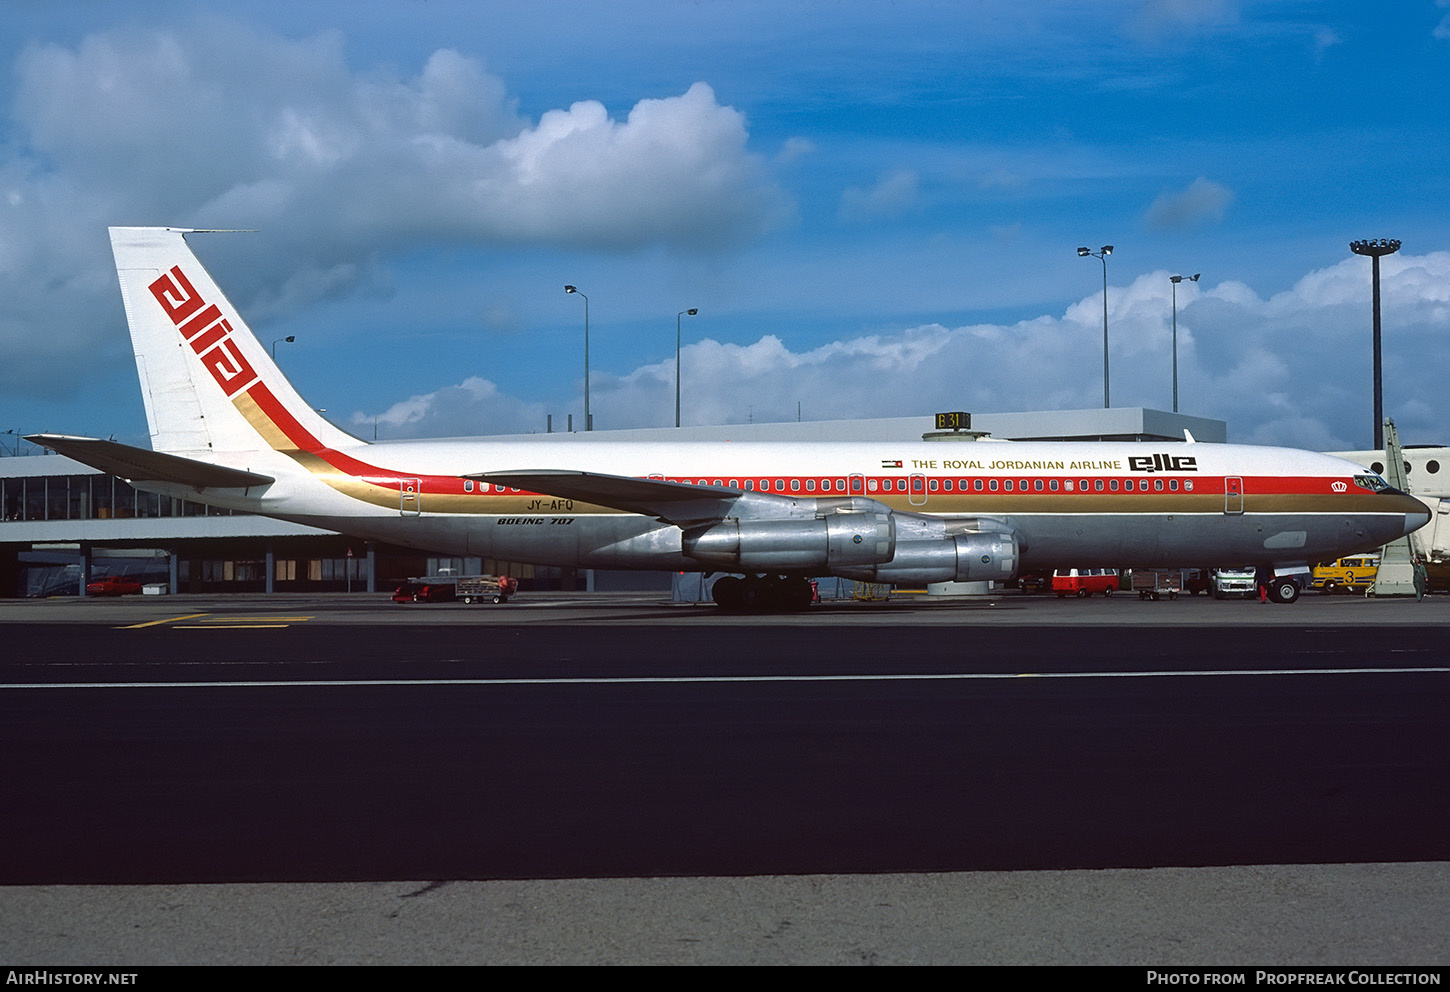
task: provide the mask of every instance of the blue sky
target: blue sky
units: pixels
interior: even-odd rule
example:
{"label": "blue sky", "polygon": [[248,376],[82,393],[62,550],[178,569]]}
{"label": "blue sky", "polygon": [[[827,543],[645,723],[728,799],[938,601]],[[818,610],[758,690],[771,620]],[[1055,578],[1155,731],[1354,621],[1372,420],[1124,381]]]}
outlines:
{"label": "blue sky", "polygon": [[1231,440],[1336,450],[1370,443],[1369,263],[1347,251],[1355,238],[1399,238],[1405,247],[1384,261],[1386,407],[1407,443],[1447,443],[1450,315],[1450,6],[1445,1],[1135,0],[978,2],[778,0],[272,3],[17,3],[0,9],[0,431],[87,433],[144,443],[146,430],[104,229],[113,223],[258,229],[193,242],[266,344],[283,337],[277,357],[306,397],[360,437],[516,433],[583,418],[583,301],[561,289],[574,283],[590,298],[591,404],[598,428],[673,424],[676,314],[682,317],[685,423],[1051,409],[1102,405],[1102,264],[1074,249],[1112,244],[1108,293],[1113,405],[1171,407],[1171,274],[1203,274],[1177,291],[1181,409],[1228,421]]}

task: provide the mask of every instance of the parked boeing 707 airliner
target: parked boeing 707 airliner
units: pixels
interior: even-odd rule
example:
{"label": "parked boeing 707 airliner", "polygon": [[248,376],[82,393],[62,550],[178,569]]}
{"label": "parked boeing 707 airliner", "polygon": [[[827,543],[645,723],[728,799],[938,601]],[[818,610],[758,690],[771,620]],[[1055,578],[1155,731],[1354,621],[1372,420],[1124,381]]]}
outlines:
{"label": "parked boeing 707 airliner", "polygon": [[1304,566],[1380,547],[1427,522],[1426,506],[1351,462],[1301,450],[1201,443],[981,442],[970,444],[911,443],[503,442],[469,438],[364,443],[331,424],[301,398],[189,248],[185,229],[113,228],[110,233],[151,436],[151,451],[93,438],[35,434],[30,440],[126,479],[137,488],[445,554],[565,567],[723,572],[739,576],[715,583],[716,602],[735,607],[794,608],[809,602],[808,576],[832,575],[887,584],[1012,579],[1021,569],[1253,564],[1276,570],[1275,599],[1293,601]]}

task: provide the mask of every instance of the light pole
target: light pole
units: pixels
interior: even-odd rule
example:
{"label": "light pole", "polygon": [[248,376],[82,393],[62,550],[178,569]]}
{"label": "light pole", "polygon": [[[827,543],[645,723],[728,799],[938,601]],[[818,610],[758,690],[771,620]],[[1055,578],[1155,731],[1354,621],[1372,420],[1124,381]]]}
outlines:
{"label": "light pole", "polygon": [[681,319],[683,315],[698,315],[698,308],[691,308],[677,313],[677,347],[676,380],[675,427],[679,428],[681,424],[681,364],[680,360],[681,350]]}
{"label": "light pole", "polygon": [[1350,248],[1353,253],[1372,257],[1373,375],[1374,450],[1383,450],[1383,414],[1382,389],[1381,334],[1380,279],[1380,257],[1396,252],[1401,246],[1400,240],[1384,239],[1351,241]]}
{"label": "light pole", "polygon": [[295,336],[291,335],[273,340],[271,344],[271,353],[273,361],[275,362],[276,354],[275,345],[280,342],[291,343],[295,341]]}
{"label": "light pole", "polygon": [[1102,260],[1103,280],[1103,297],[1104,375],[1104,403],[1105,409],[1110,407],[1108,339],[1108,315],[1106,258],[1113,253],[1114,245],[1104,245],[1097,252],[1085,247],[1078,247],[1077,252],[1079,257],[1098,257]]}
{"label": "light pole", "polygon": [[1178,388],[1177,337],[1176,330],[1176,286],[1186,278],[1192,282],[1197,282],[1202,274],[1196,273],[1190,277],[1179,275],[1170,276],[1173,300],[1172,311],[1172,405],[1173,412],[1177,413],[1179,409]]}
{"label": "light pole", "polygon": [[585,301],[584,365],[584,408],[585,430],[592,431],[592,417],[590,411],[590,400],[589,343],[589,308],[588,297],[572,285],[567,285],[563,288],[566,294],[577,294]]}

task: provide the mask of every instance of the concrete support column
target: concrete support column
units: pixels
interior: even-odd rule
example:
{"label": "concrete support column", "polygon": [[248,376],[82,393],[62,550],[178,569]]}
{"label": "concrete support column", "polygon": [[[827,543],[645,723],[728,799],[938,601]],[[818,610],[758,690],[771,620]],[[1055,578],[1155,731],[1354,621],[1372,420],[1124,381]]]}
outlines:
{"label": "concrete support column", "polygon": [[274,541],[269,538],[265,544],[265,581],[264,590],[269,595],[275,592],[274,584],[275,568],[275,552]]}
{"label": "concrete support column", "polygon": [[92,549],[89,543],[82,542],[79,546],[79,571],[80,575],[79,580],[78,595],[83,597],[87,595],[87,586],[92,580]]}
{"label": "concrete support column", "polygon": [[366,591],[370,593],[376,592],[376,547],[374,541],[367,541],[365,555]]}

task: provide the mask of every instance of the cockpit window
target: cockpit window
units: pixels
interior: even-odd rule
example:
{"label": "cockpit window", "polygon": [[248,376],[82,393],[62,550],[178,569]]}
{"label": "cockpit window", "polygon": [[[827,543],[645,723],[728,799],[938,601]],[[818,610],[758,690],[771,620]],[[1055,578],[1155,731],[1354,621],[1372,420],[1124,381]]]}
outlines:
{"label": "cockpit window", "polygon": [[1355,475],[1354,481],[1358,486],[1375,492],[1379,492],[1387,490],[1391,488],[1387,482],[1377,475],[1371,474]]}

